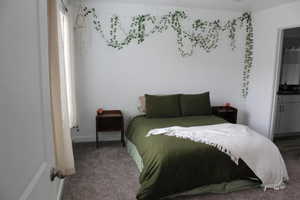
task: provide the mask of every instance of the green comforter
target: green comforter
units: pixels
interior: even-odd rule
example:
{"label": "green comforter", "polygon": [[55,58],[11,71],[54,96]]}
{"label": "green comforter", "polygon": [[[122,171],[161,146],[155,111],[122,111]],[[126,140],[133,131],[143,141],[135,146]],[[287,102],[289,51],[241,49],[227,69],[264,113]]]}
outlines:
{"label": "green comforter", "polygon": [[133,119],[130,124],[126,136],[136,147],[143,161],[144,166],[139,179],[141,186],[137,195],[137,199],[142,200],[154,200],[177,193],[181,193],[202,186],[227,182],[239,179],[247,179],[250,177],[256,177],[243,161],[240,161],[238,166],[230,159],[230,157],[211,146],[205,144],[199,143],[184,139],[162,135],[145,137],[149,130],[156,128],[160,128],[174,126],[182,126],[184,127],[216,124],[226,122],[222,119],[212,115],[210,116],[199,116],[172,118],[147,118],[144,116],[139,116]]}

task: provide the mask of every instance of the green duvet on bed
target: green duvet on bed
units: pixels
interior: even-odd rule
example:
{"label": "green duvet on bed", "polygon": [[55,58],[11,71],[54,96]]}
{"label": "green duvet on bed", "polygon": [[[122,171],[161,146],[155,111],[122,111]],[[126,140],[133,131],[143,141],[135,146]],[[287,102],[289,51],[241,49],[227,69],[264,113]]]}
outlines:
{"label": "green duvet on bed", "polygon": [[127,138],[136,146],[137,150],[143,161],[143,168],[141,172],[139,181],[141,185],[137,195],[137,199],[142,200],[156,200],[160,198],[188,191],[204,186],[218,184],[243,179],[256,178],[253,172],[248,168],[246,164],[241,160],[237,166],[227,155],[213,147],[205,144],[193,142],[194,141],[168,136],[160,135],[145,137],[149,130],[156,128],[161,128],[173,126],[182,126],[184,127],[224,123],[227,121],[212,115],[207,116],[198,116],[170,118],[147,118],[144,116],[139,116],[133,119],[130,124],[127,133]]}

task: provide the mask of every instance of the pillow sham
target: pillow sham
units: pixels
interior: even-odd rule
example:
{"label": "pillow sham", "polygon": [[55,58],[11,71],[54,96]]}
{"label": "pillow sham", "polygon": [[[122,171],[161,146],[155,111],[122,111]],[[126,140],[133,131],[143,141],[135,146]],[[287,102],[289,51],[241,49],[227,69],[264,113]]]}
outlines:
{"label": "pillow sham", "polygon": [[180,104],[182,115],[185,116],[205,115],[209,115],[212,113],[210,99],[209,92],[205,92],[207,93],[197,94],[186,94],[180,95]]}
{"label": "pillow sham", "polygon": [[179,99],[180,95],[151,95],[145,94],[146,112],[146,116],[150,118],[172,117],[177,117],[181,116],[180,105]]}

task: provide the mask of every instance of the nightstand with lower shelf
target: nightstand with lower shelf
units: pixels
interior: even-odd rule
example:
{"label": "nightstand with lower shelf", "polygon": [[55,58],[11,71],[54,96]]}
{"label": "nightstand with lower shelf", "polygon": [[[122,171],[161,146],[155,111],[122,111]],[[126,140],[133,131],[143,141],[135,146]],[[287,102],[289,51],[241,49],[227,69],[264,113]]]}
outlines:
{"label": "nightstand with lower shelf", "polygon": [[121,142],[123,147],[125,146],[124,133],[124,120],[122,112],[119,110],[105,110],[101,113],[98,113],[96,117],[96,147],[99,148],[99,132],[103,132],[120,131],[121,133]]}
{"label": "nightstand with lower shelf", "polygon": [[231,123],[232,123],[236,124],[237,122],[237,114],[238,110],[236,108],[229,106],[215,106],[213,107],[212,108],[212,113],[217,116],[222,118]]}

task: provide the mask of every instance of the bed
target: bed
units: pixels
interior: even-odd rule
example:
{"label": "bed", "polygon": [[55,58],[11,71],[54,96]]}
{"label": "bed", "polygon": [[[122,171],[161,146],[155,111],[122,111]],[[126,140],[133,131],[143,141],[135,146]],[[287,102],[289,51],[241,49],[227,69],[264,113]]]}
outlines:
{"label": "bed", "polygon": [[147,118],[144,114],[134,118],[130,123],[126,135],[128,151],[138,166],[140,173],[139,181],[140,183],[140,188],[136,196],[138,200],[153,200],[180,195],[186,195],[206,193],[223,193],[260,186],[261,182],[246,164],[241,160],[238,166],[225,154],[212,146],[201,143],[197,143],[190,140],[173,137],[169,137],[164,135],[159,135],[148,137],[145,136],[151,129],[175,126],[180,126],[185,127],[220,124],[226,121],[214,115],[190,116],[167,118]]}

